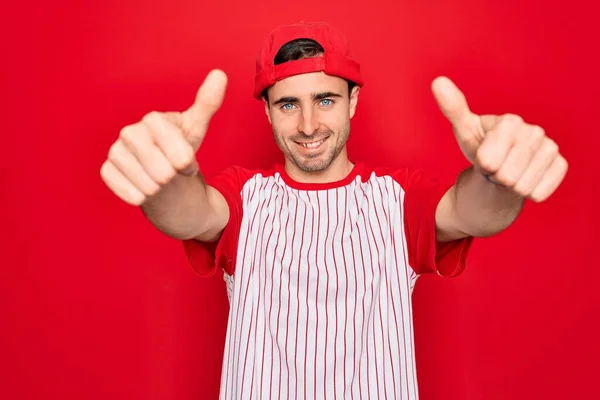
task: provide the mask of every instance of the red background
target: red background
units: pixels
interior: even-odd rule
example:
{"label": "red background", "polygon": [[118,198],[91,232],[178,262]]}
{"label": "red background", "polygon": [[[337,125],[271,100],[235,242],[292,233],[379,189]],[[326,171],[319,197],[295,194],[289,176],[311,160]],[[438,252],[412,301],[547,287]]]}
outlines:
{"label": "red background", "polygon": [[206,175],[232,164],[263,167],[280,158],[260,103],[251,98],[255,54],[271,27],[299,20],[327,20],[344,31],[362,65],[367,84],[361,94],[349,147],[352,157],[389,165],[415,165],[445,177],[454,177],[466,164],[430,92],[430,82],[439,74],[448,75],[463,89],[474,112],[491,113],[513,112],[544,127],[570,162],[570,171],[561,189],[544,204],[528,204],[522,216],[506,233],[475,243],[463,276],[447,281],[429,275],[418,282],[414,295],[418,375],[422,399],[599,399],[599,263],[593,249],[598,218],[596,201],[591,192],[597,181],[599,78],[597,12],[577,0],[549,7],[549,2],[450,0],[431,2],[359,1],[278,2],[110,1],[14,2],[2,11],[1,135],[0,158],[2,239],[0,257],[0,399],[217,399],[228,303],[221,276],[201,280],[186,264],[181,245],[156,231],[138,211],[115,198],[100,180],[99,168],[120,129],[149,111],[187,109],[207,71],[222,67],[231,78],[227,96],[198,155]]}

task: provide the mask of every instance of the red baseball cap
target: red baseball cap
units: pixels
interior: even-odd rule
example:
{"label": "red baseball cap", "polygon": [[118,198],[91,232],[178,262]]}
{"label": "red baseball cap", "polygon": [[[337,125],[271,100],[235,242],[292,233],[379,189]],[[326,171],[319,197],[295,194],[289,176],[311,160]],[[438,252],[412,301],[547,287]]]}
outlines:
{"label": "red baseball cap", "polygon": [[[346,39],[343,34],[328,24],[320,22],[306,22],[302,21],[294,24],[278,27],[269,34],[257,58],[255,80],[254,97],[260,100],[262,91],[280,80],[299,74],[322,71],[329,75],[346,79],[352,81],[358,86],[364,85],[360,70],[360,65],[351,55]],[[276,65],[274,65],[274,59],[279,50],[285,43],[297,39],[311,39],[317,42],[324,48],[323,56],[295,60]]]}

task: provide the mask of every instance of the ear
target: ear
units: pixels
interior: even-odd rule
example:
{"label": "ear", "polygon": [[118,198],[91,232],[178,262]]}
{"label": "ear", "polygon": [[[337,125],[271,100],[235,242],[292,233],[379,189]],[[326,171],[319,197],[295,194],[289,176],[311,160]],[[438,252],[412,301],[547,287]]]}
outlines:
{"label": "ear", "polygon": [[263,98],[262,96],[262,101],[263,99],[265,113],[269,121],[269,123],[271,123],[270,108],[269,103],[264,96]]}
{"label": "ear", "polygon": [[350,98],[350,106],[349,110],[350,118],[352,118],[355,114],[358,101],[358,97],[360,89],[360,87],[358,86],[354,86],[351,93]]}

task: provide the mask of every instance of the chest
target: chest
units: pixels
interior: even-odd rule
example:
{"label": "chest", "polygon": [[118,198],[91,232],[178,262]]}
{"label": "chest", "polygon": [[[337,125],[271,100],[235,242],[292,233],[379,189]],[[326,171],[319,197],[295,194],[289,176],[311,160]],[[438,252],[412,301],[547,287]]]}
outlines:
{"label": "chest", "polygon": [[242,234],[255,240],[267,240],[303,242],[306,251],[316,251],[321,247],[333,246],[344,243],[352,238],[357,239],[371,239],[377,242],[384,242],[402,222],[402,190],[390,181],[382,181],[356,183],[334,189],[307,191],[293,189],[275,182],[256,187],[244,194]]}
{"label": "chest", "polygon": [[250,273],[260,270],[265,274],[290,278],[293,282],[301,283],[317,279],[322,275],[329,277],[336,276],[339,284],[344,284],[346,275],[359,273],[365,282],[378,281],[381,276],[395,275],[398,266],[405,263],[406,258],[403,220],[402,215],[402,192],[393,182],[383,180],[379,182],[358,182],[345,186],[327,190],[303,191],[272,183],[257,187],[243,194],[243,216],[240,233],[238,269]]}

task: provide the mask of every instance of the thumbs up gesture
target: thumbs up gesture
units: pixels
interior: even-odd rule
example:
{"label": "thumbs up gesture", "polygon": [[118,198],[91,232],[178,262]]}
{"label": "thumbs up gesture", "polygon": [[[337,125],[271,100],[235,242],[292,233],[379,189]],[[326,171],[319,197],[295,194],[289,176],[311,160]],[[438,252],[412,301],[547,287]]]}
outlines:
{"label": "thumbs up gesture", "polygon": [[466,158],[485,176],[491,181],[506,187],[523,197],[539,202],[546,200],[557,188],[565,177],[568,167],[567,160],[559,153],[557,144],[547,136],[541,127],[525,123],[521,117],[512,114],[498,115],[477,115],[470,111],[464,95],[451,80],[445,77],[437,77],[432,84],[432,91],[441,111],[451,124],[458,144]]}
{"label": "thumbs up gesture", "polygon": [[197,93],[195,101],[188,109],[182,112],[150,112],[137,123],[124,127],[120,132],[119,137],[110,148],[107,159],[101,167],[101,176],[106,185],[119,197],[126,202],[133,205],[141,205],[149,197],[157,193],[178,175],[194,175],[199,171],[195,155],[200,146],[206,133],[210,120],[221,105],[224,97],[227,81],[226,75],[221,70],[213,70],[207,76]]}

